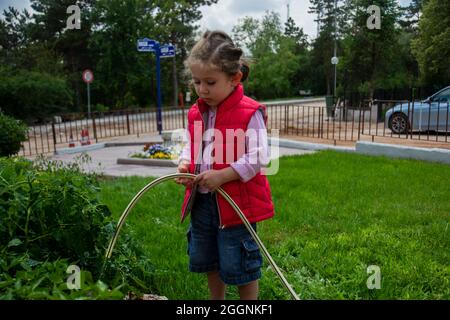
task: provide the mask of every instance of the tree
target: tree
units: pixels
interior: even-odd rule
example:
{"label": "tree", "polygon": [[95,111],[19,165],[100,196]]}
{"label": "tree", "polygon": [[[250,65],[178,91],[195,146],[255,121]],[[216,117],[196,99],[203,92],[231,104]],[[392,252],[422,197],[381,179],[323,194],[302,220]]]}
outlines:
{"label": "tree", "polygon": [[418,26],[422,12],[424,0],[412,0],[410,4],[408,6],[400,8],[402,12],[403,10],[403,19],[399,21],[401,26],[408,30],[409,31],[413,32],[417,32]]}
{"label": "tree", "polygon": [[310,80],[311,75],[312,71],[310,67],[310,53],[307,35],[305,35],[302,28],[298,27],[290,16],[285,24],[284,34],[287,39],[293,42],[293,53],[297,58],[298,63],[298,67],[296,71],[289,80],[292,84],[296,95],[300,89],[307,90],[312,88],[313,84]]}
{"label": "tree", "polygon": [[420,72],[420,78],[423,84],[430,85],[437,88],[450,84],[450,3],[447,1],[429,0],[424,4],[423,14],[419,23],[419,33],[418,38],[414,40],[412,44],[413,52],[418,61]]}
{"label": "tree", "polygon": [[17,66],[26,61],[21,51],[29,42],[29,29],[30,17],[27,11],[25,10],[21,13],[16,9],[9,6],[8,10],[4,10],[3,14],[4,18],[0,18],[0,44],[1,48],[0,53],[0,61],[6,65]]}
{"label": "tree", "polygon": [[72,101],[71,89],[67,82],[63,77],[55,76],[42,72],[23,70],[25,69],[17,70],[3,66],[0,70],[0,94],[1,108],[3,112],[16,118],[24,120],[30,123],[37,120],[40,122],[45,120],[49,120],[52,115],[64,112],[68,112],[72,106]]}
{"label": "tree", "polygon": [[[400,85],[397,81],[391,82],[392,79],[398,79],[399,75],[398,60],[398,39],[399,31],[396,27],[400,14],[397,2],[394,0],[354,0],[347,9],[351,11],[351,23],[347,34],[343,42],[344,46],[344,53],[342,58],[342,62],[339,66],[339,71],[346,71],[346,86],[352,91],[358,91],[364,94],[369,98],[372,98],[376,89],[384,88],[385,89]],[[370,29],[366,26],[369,15],[366,10],[371,5],[377,5],[381,10],[381,29]]]}
{"label": "tree", "polygon": [[[298,84],[292,80],[297,73],[299,66],[299,58],[296,54],[295,51],[298,44],[295,39],[289,36],[285,36],[281,24],[279,14],[272,12],[266,12],[265,16],[260,21],[250,17],[245,17],[238,25],[233,28],[233,37],[239,45],[243,45],[249,50],[251,58],[250,72],[250,76],[246,85],[246,93],[260,99],[288,97],[297,94]],[[298,31],[297,36],[301,33]]]}
{"label": "tree", "polygon": [[[167,87],[172,87],[174,95],[172,104],[177,105],[178,95],[178,79],[183,78],[181,72],[184,68],[184,62],[187,57],[187,47],[195,42],[193,38],[197,27],[195,24],[203,17],[199,8],[204,5],[211,5],[217,3],[218,0],[193,0],[189,1],[169,0],[157,0],[159,10],[156,13],[155,19],[158,23],[156,25],[156,33],[161,42],[173,44],[177,50],[175,59],[172,59],[172,71],[166,74],[172,74],[172,83],[166,81]],[[187,83],[183,83],[183,87],[187,87]],[[166,70],[169,71],[168,67]]]}
{"label": "tree", "polygon": [[91,14],[96,0],[86,0],[76,1],[76,5],[80,8],[81,16],[81,29],[74,29],[72,30],[67,28],[67,19],[71,16],[67,12],[67,8],[75,3],[73,0],[31,0],[31,6],[34,11],[32,17],[35,21],[30,26],[30,37],[33,42],[37,42],[48,49],[55,52],[64,67],[66,77],[74,90],[75,106],[78,111],[82,111],[85,104],[85,87],[81,79],[81,74],[84,69],[93,67],[88,50],[88,43],[92,33],[92,23]]}
{"label": "tree", "polygon": [[310,0],[311,5],[308,12],[317,15],[318,33],[317,37],[312,44],[311,61],[317,67],[315,75],[316,79],[313,89],[316,93],[325,93],[329,96],[332,92],[334,73],[334,67],[331,63],[331,58],[335,55],[334,50],[340,36],[341,30],[344,23],[343,20],[346,16],[341,5],[341,1],[335,0]]}

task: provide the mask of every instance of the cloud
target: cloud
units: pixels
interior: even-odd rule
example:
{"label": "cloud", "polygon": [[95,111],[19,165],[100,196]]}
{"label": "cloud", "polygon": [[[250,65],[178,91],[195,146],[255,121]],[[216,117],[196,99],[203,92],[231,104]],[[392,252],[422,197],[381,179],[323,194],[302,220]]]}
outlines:
{"label": "cloud", "polygon": [[[275,10],[280,5],[278,0],[248,0],[244,1],[240,0],[221,0],[225,3],[226,1],[228,4],[229,13],[238,15],[247,14],[264,12],[266,10]],[[285,0],[282,2],[286,2]]]}
{"label": "cloud", "polygon": [[22,12],[23,9],[28,9],[26,10],[31,11],[31,4],[29,0],[0,0],[0,14],[3,15],[3,10],[7,10],[9,6],[13,7],[21,12]]}
{"label": "cloud", "polygon": [[[308,11],[311,4],[309,0],[219,0],[217,3],[210,6],[203,6],[201,9],[203,17],[199,22],[201,31],[219,29],[231,34],[232,27],[238,24],[238,20],[246,16],[250,16],[254,18],[260,19],[264,16],[266,11],[274,11],[280,14],[282,25],[287,19],[287,8],[286,4],[290,3],[290,16],[295,22],[297,26],[301,27],[310,39],[316,38],[317,26],[313,19],[317,18],[313,14],[309,14]],[[399,0],[398,2],[403,6],[407,6],[412,0]]]}
{"label": "cloud", "polygon": [[308,0],[298,0],[294,1],[282,0],[248,0],[244,1],[238,0],[219,0],[219,2],[210,6],[205,6],[201,8],[203,18],[199,21],[200,29],[203,31],[207,29],[211,30],[218,29],[230,33],[233,27],[238,24],[238,20],[248,16],[255,18],[260,19],[265,15],[266,11],[273,11],[279,13],[283,25],[287,19],[287,3],[290,3],[290,17],[293,18],[297,25],[303,28],[304,32],[311,37],[315,37],[316,30],[316,26],[314,22],[314,16],[308,13],[310,4]]}

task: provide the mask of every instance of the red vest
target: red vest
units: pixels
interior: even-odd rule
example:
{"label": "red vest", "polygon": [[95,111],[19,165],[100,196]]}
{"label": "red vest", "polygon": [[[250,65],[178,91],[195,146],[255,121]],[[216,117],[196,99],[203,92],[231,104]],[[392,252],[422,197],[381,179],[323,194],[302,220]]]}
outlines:
{"label": "red vest", "polygon": [[[233,155],[227,155],[227,150],[226,145],[233,142],[226,141],[226,129],[240,129],[246,131],[249,122],[253,115],[258,109],[262,109],[265,115],[265,107],[252,99],[244,96],[242,84],[239,84],[231,95],[224,100],[217,108],[216,119],[214,128],[222,132],[223,142],[218,139],[214,140],[213,150],[223,150],[223,159],[216,159],[218,163],[214,162],[212,166],[213,170],[218,170],[229,167],[231,163],[236,161],[243,155],[238,153],[238,149],[244,149],[237,147],[236,138],[234,138],[234,149]],[[259,173],[245,184],[239,180],[232,181],[224,184],[221,187],[236,203],[249,221],[252,223],[270,218],[274,215],[274,208],[271,196],[270,186],[266,177]],[[202,139],[205,127],[202,114],[208,110],[208,107],[202,99],[198,99],[196,104],[191,107],[188,113],[188,129],[190,134],[191,152],[191,158],[190,173],[195,173],[195,159],[197,159],[201,150]],[[219,210],[221,227],[227,227],[240,224],[242,223],[241,219],[231,206],[221,195],[217,193],[217,202]],[[188,214],[187,205],[191,197],[191,189],[186,187],[186,192],[182,209],[181,220],[182,222]],[[230,158],[232,161],[225,161]],[[264,120],[267,121],[266,115]]]}

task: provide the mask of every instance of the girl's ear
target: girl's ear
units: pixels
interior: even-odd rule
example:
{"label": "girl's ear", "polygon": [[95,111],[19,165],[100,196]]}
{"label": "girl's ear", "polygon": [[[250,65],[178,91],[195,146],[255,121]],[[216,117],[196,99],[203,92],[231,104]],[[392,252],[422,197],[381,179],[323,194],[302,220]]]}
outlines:
{"label": "girl's ear", "polygon": [[241,71],[238,71],[235,75],[231,77],[231,82],[233,86],[234,86],[238,85],[242,78],[243,74]]}

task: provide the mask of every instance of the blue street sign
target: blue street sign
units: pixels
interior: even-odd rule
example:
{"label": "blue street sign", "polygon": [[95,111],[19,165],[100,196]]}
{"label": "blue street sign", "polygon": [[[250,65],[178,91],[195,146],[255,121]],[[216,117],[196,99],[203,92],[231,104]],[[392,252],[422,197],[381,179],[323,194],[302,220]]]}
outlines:
{"label": "blue street sign", "polygon": [[146,38],[138,39],[137,44],[137,50],[140,52],[155,52],[156,60],[156,69],[157,91],[157,118],[156,116],[157,124],[157,130],[161,135],[162,129],[162,116],[161,107],[162,103],[160,78],[161,78],[160,58],[175,57],[175,47],[169,44],[160,46],[159,42]]}
{"label": "blue street sign", "polygon": [[157,83],[157,129],[160,135],[162,132],[162,114],[161,109],[162,105],[161,88],[160,64],[160,48],[159,43],[156,47],[156,63]]}
{"label": "blue street sign", "polygon": [[157,43],[155,40],[153,40],[146,38],[142,38],[144,39],[138,39],[137,44],[137,50],[140,52],[155,52]]}
{"label": "blue street sign", "polygon": [[164,45],[160,46],[160,53],[161,51],[160,57],[163,58],[174,57],[175,55],[175,48],[173,45],[167,44],[168,45]]}

